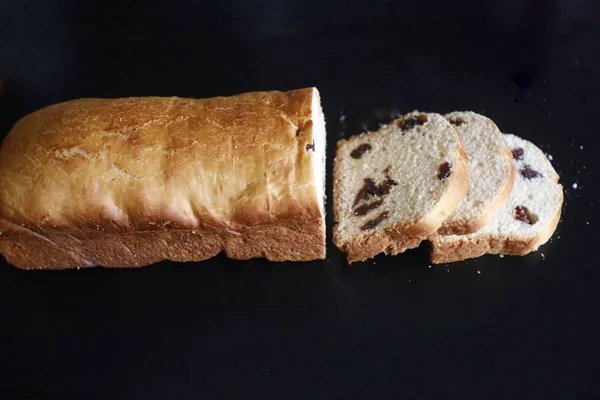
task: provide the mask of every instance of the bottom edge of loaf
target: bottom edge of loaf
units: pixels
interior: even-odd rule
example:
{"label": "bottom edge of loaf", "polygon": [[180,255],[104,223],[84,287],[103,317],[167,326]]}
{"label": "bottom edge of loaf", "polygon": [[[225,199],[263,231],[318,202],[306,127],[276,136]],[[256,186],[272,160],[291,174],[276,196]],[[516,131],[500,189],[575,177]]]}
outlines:
{"label": "bottom edge of loaf", "polygon": [[92,237],[79,238],[67,233],[55,232],[42,235],[33,233],[0,240],[0,252],[11,265],[21,269],[66,269],[80,267],[142,267],[165,260],[177,262],[202,261],[223,254],[228,258],[242,260],[261,258],[276,262],[322,260],[326,256],[324,223],[306,223],[278,225],[250,228],[245,233],[192,231],[167,231],[116,233],[95,233]]}

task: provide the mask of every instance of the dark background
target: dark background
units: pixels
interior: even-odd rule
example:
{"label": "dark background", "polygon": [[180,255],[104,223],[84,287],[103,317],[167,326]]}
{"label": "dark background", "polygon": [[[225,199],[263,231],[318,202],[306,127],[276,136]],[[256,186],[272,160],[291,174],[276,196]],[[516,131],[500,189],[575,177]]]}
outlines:
{"label": "dark background", "polygon": [[[152,95],[204,97],[260,90],[317,86],[321,92],[329,132],[329,198],[335,140],[389,120],[393,115],[415,109],[443,112],[467,108],[494,118],[501,129],[531,140],[552,156],[565,188],[563,219],[552,241],[527,257],[491,257],[430,268],[424,249],[347,267],[340,253],[330,243],[326,262],[272,264],[261,260],[242,262],[219,257],[200,263],[177,264],[165,262],[138,270],[93,269],[58,272],[22,272],[0,262],[0,399],[229,399],[453,398],[560,399],[597,398],[600,394],[600,244],[598,240],[598,112],[600,92],[600,3],[594,0],[464,1],[312,1],[306,0],[149,2],[3,0],[0,4],[0,73],[7,81],[0,99],[0,138],[18,118],[43,106],[72,98]],[[331,231],[331,205],[327,222]]]}

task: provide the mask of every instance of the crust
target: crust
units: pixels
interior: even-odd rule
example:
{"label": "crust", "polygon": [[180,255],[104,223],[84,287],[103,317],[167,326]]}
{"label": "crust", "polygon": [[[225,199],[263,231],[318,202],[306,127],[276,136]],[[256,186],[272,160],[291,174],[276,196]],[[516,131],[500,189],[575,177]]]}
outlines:
{"label": "crust", "polygon": [[347,262],[350,263],[364,261],[380,253],[395,255],[402,252],[407,249],[418,247],[423,239],[422,237],[410,236],[400,233],[403,227],[396,227],[397,231],[378,232],[370,235],[366,235],[358,240],[344,243],[338,246],[347,256]]}
{"label": "crust", "polygon": [[164,260],[181,262],[186,261],[201,261],[223,253],[229,258],[245,260],[251,258],[264,257],[271,261],[306,261],[325,258],[324,236],[324,225],[307,222],[292,223],[249,228],[243,232],[228,232],[216,229],[187,231],[182,230],[135,232],[118,234],[103,232],[87,234],[79,237],[65,232],[50,233],[44,236],[30,232],[25,232],[19,237],[0,240],[0,251],[9,263],[21,269],[61,269],[98,266],[111,267],[140,267]]}
{"label": "crust", "polygon": [[[381,252],[388,254],[395,255],[409,249],[418,247],[420,243],[439,228],[443,222],[454,210],[458,206],[468,190],[468,182],[469,176],[466,162],[467,158],[462,148],[460,148],[456,164],[448,183],[448,187],[434,208],[420,220],[410,225],[398,226],[391,230],[379,232],[362,236],[356,240],[348,242],[342,242],[334,232],[334,244],[347,254],[348,263],[366,260]],[[338,220],[341,199],[338,198],[339,192],[338,182],[334,178],[334,218]],[[334,165],[334,177],[339,176],[338,163]]]}
{"label": "crust", "polygon": [[561,189],[561,196],[559,205],[552,219],[550,219],[546,225],[536,236],[523,238],[514,236],[502,237],[496,237],[492,235],[484,235],[467,240],[461,240],[440,242],[434,240],[430,242],[431,260],[434,264],[455,262],[478,257],[487,254],[518,255],[525,255],[537,250],[542,245],[548,241],[555,231],[560,220],[562,210],[563,198],[563,194]]}
{"label": "crust", "polygon": [[514,183],[514,179],[515,167],[512,161],[512,154],[507,151],[506,157],[509,162],[509,173],[508,178],[502,191],[498,194],[493,202],[489,204],[487,208],[476,219],[465,221],[461,221],[451,224],[443,224],[436,233],[440,235],[463,235],[473,233],[478,231],[487,225],[494,216],[502,207],[508,199],[512,190]]}
{"label": "crust", "polygon": [[312,98],[319,95],[314,87],[288,92],[261,92],[209,99],[158,98],[102,99],[83,99],[51,106],[29,115],[17,123],[0,147],[0,251],[12,264],[25,268],[63,268],[79,266],[141,266],[165,259],[180,261],[202,260],[222,252],[233,258],[266,257],[273,261],[323,259],[325,255],[325,222],[313,176],[312,152],[306,146],[313,143]]}

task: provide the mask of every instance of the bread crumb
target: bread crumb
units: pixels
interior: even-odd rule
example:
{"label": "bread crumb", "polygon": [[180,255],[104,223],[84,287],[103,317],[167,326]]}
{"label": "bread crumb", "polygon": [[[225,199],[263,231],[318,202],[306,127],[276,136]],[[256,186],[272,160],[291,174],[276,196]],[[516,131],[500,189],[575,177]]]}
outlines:
{"label": "bread crumb", "polygon": [[481,274],[480,270],[477,270],[477,274]]}
{"label": "bread crumb", "polygon": [[411,283],[413,281],[410,280],[407,282]]}
{"label": "bread crumb", "polygon": [[80,267],[76,267],[77,270],[80,270]]}
{"label": "bread crumb", "polygon": [[427,267],[430,269],[433,267],[430,265]]}
{"label": "bread crumb", "polygon": [[449,268],[448,270],[447,268],[447,272],[450,272]]}
{"label": "bread crumb", "polygon": [[579,146],[579,150],[583,150],[583,146]]}
{"label": "bread crumb", "polygon": [[[586,225],[589,225],[589,221],[586,221]],[[1,233],[0,232],[0,234],[1,234]]]}
{"label": "bread crumb", "polygon": [[549,154],[547,155],[549,156],[547,156],[550,161],[552,161],[553,160],[553,156]]}
{"label": "bread crumb", "polygon": [[341,123],[345,123],[344,122],[346,118],[346,115],[345,114],[341,114],[339,118],[339,122]]}
{"label": "bread crumb", "polygon": [[578,185],[577,183],[573,183],[572,187],[574,188],[572,189],[577,189]]}
{"label": "bread crumb", "polygon": [[541,253],[541,256],[544,260],[545,258],[545,254],[543,253]]}
{"label": "bread crumb", "polygon": [[500,258],[504,258],[504,255],[502,254],[499,255]]}

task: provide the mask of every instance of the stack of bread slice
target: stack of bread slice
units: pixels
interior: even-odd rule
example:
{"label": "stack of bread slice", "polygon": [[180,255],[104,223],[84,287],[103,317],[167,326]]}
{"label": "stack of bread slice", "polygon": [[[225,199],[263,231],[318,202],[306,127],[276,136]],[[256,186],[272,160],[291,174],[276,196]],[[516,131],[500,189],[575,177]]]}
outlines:
{"label": "stack of bread slice", "polygon": [[334,244],[347,254],[348,262],[363,261],[380,253],[397,254],[419,246],[424,239],[430,243],[432,263],[446,263],[477,257],[486,254],[523,255],[536,250],[552,236],[560,218],[564,193],[555,171],[543,152],[531,143],[512,135],[504,135],[490,119],[472,112],[456,112],[445,115],[415,111],[377,130],[338,142],[334,169]]}

